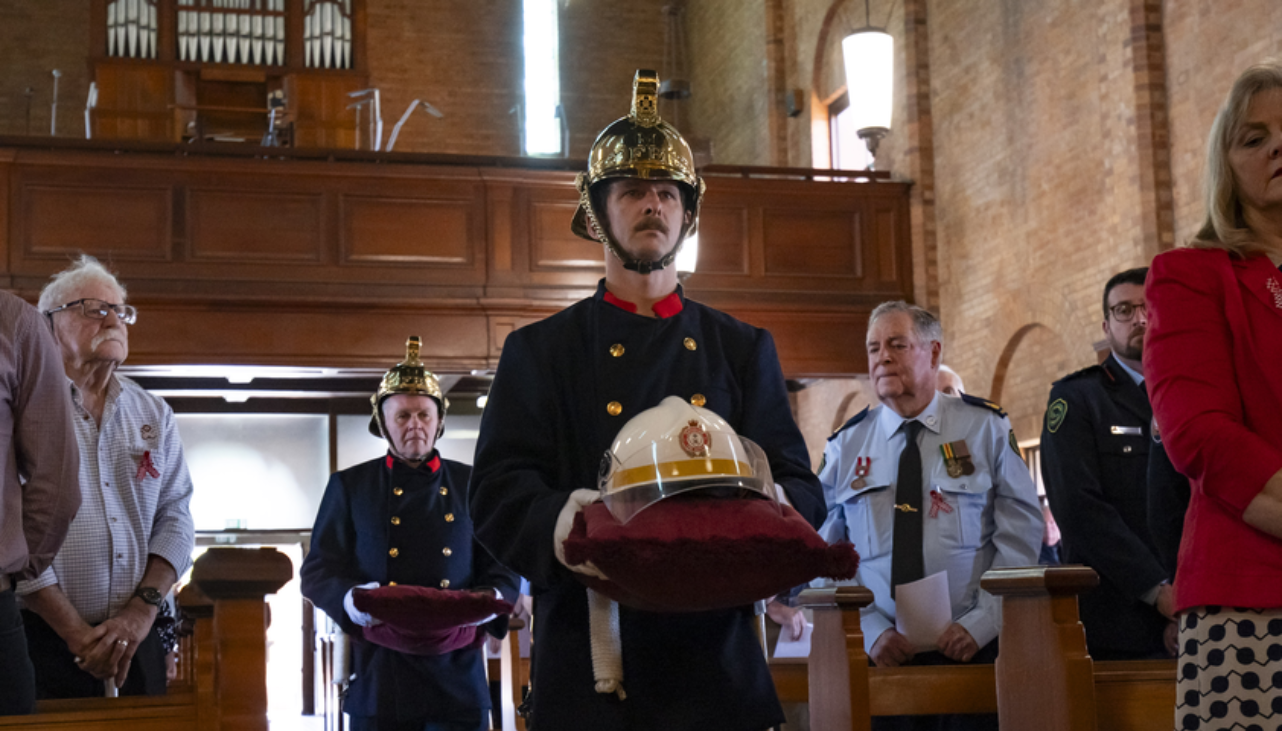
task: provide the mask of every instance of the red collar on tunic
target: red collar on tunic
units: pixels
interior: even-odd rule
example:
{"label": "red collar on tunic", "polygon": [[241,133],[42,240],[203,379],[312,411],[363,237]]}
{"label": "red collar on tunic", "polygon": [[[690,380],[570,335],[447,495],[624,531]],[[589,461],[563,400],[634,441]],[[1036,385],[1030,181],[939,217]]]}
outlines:
{"label": "red collar on tunic", "polygon": [[[440,469],[441,465],[439,454],[434,454],[432,458],[421,465],[417,469],[425,468],[429,473],[434,474]],[[390,452],[386,457],[386,465],[389,470],[393,469],[394,465],[397,460]],[[401,462],[408,467],[408,463]]]}
{"label": "red collar on tunic", "polygon": [[[663,299],[655,303],[651,309],[656,316],[662,319],[669,318],[678,314],[683,310],[683,303],[679,293],[676,290]],[[603,300],[630,313],[637,313],[637,304],[623,300],[606,290],[603,296]]]}

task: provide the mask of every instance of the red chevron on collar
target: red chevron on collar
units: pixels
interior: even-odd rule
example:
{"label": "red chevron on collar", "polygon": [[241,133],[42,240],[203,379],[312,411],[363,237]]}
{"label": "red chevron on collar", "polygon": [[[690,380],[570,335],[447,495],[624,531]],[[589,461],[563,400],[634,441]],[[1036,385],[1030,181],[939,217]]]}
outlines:
{"label": "red chevron on collar", "polygon": [[[679,294],[675,291],[656,303],[650,308],[657,317],[664,319],[674,316],[683,310],[683,303]],[[636,304],[618,298],[611,292],[607,290],[603,296],[603,300],[630,313],[637,313],[638,309]]]}
{"label": "red chevron on collar", "polygon": [[[439,454],[434,454],[431,460],[427,461],[423,466],[427,468],[429,472],[434,473],[440,469],[441,465]],[[385,459],[386,466],[389,470],[394,468],[395,459],[391,454],[387,454]]]}

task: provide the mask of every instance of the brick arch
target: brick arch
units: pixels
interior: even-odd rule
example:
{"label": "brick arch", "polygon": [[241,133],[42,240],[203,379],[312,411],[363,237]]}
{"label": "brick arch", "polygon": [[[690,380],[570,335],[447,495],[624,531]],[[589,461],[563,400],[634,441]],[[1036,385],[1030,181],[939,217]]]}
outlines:
{"label": "brick arch", "polygon": [[992,381],[991,398],[1002,405],[1008,413],[1017,437],[1030,439],[1040,433],[1042,417],[1052,382],[1061,376],[1072,363],[1071,353],[1060,333],[1042,322],[1032,322],[1019,327],[1004,346],[996,364]]}
{"label": "brick arch", "polygon": [[840,32],[841,27],[838,22],[845,22],[841,12],[851,0],[833,0],[825,15],[819,31],[812,68],[812,77],[811,88],[814,95],[821,99],[833,93],[836,89],[826,87],[826,57],[830,51],[829,43],[835,32]]}
{"label": "brick arch", "polygon": [[1020,327],[1008,341],[1002,351],[995,368],[989,393],[992,401],[1001,403],[1007,373],[1018,347],[1028,333],[1038,328],[1047,328],[1040,323],[1031,323]]}

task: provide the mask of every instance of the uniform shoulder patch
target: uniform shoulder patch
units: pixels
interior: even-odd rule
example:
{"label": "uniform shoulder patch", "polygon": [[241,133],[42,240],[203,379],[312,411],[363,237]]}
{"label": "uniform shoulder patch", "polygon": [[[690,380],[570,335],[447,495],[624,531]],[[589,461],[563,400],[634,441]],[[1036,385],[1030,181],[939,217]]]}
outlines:
{"label": "uniform shoulder patch", "polygon": [[1057,383],[1061,383],[1091,375],[1098,375],[1102,374],[1107,376],[1107,371],[1101,364],[1096,364],[1071,373],[1061,378]]}
{"label": "uniform shoulder patch", "polygon": [[962,401],[973,406],[985,408],[994,412],[1003,418],[1008,415],[999,405],[992,401],[964,393],[961,396]]}
{"label": "uniform shoulder patch", "polygon": [[1055,433],[1062,424],[1067,413],[1068,405],[1064,398],[1057,398],[1049,406],[1046,413],[1046,423],[1047,429],[1051,434]]}
{"label": "uniform shoulder patch", "polygon": [[864,409],[846,422],[831,435],[827,441],[831,441],[839,435],[843,431],[859,423],[865,419],[870,412],[870,407],[865,407]]}

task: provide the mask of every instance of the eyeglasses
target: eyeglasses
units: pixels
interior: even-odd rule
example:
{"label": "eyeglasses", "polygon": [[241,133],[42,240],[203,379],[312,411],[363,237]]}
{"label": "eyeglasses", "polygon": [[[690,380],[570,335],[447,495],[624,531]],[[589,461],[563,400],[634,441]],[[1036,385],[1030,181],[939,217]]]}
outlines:
{"label": "eyeglasses", "polygon": [[110,303],[97,299],[85,298],[70,302],[44,312],[46,316],[78,306],[85,317],[91,319],[101,320],[106,318],[110,312],[114,312],[119,320],[126,325],[131,325],[135,323],[137,318],[137,309],[131,305]]}
{"label": "eyeglasses", "polygon": [[1120,323],[1130,322],[1134,317],[1137,312],[1142,312],[1147,316],[1147,308],[1145,303],[1131,303],[1123,302],[1109,308],[1114,320]]}

